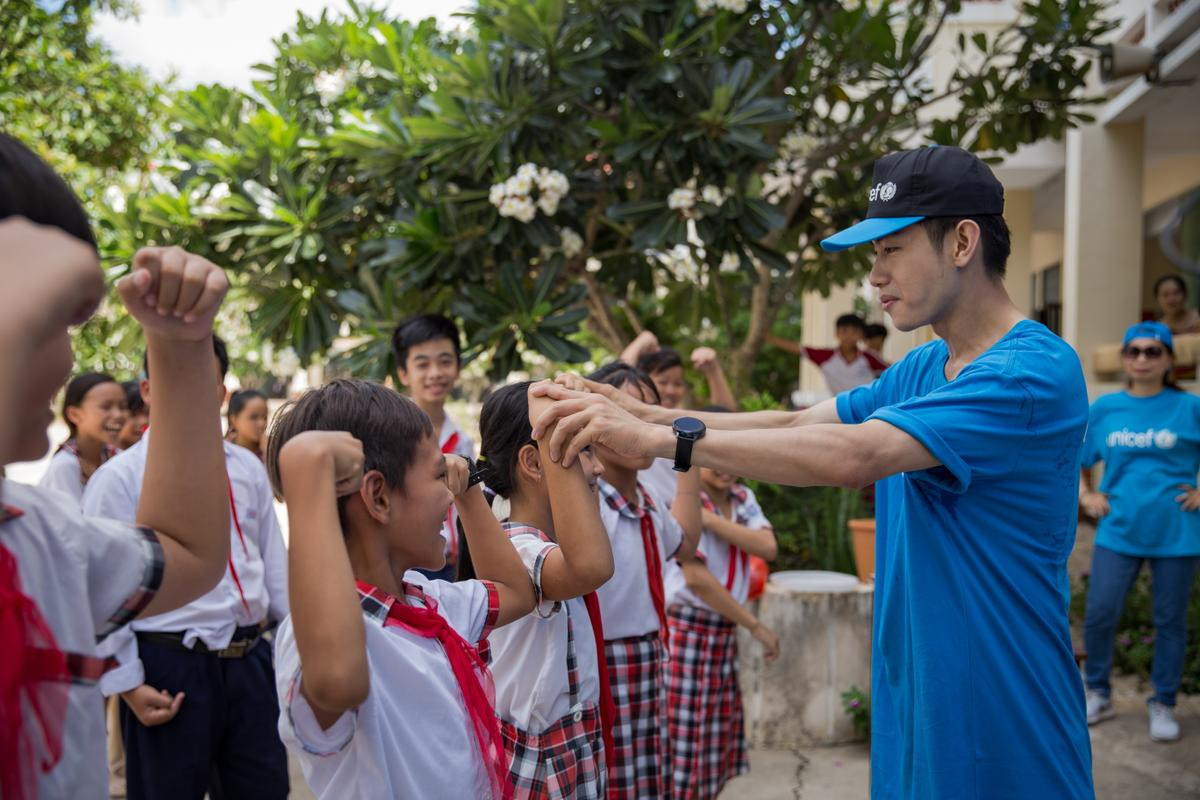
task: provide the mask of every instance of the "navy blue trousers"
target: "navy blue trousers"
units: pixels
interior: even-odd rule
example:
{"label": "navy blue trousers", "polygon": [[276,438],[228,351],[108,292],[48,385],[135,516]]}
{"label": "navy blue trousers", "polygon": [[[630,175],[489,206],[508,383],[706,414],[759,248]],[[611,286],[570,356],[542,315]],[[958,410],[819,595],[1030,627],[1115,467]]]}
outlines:
{"label": "navy blue trousers", "polygon": [[286,800],[289,793],[287,754],[277,732],[278,710],[270,643],[261,640],[244,658],[221,659],[214,655],[186,651],[139,640],[139,653],[145,668],[146,683],[155,688],[186,693],[177,715],[164,725],[144,727],[125,703],[121,703],[121,723],[126,753],[127,797],[131,800],[201,800],[209,791],[214,799]]}

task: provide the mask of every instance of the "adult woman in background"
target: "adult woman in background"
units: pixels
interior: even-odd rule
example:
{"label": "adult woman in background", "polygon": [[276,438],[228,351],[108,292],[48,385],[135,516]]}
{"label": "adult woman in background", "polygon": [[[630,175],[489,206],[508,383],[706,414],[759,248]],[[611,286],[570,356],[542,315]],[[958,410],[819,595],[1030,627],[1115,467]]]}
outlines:
{"label": "adult woman in background", "polygon": [[1176,274],[1168,274],[1158,279],[1154,285],[1154,295],[1160,311],[1160,319],[1170,330],[1172,334],[1200,333],[1200,311],[1188,306],[1188,289],[1182,277]]}
{"label": "adult woman in background", "polygon": [[[1148,321],[1130,326],[1124,338],[1123,361],[1128,380],[1127,390],[1099,397],[1090,409],[1088,428],[1082,451],[1081,507],[1098,521],[1085,617],[1087,716],[1090,725],[1113,716],[1110,677],[1116,628],[1126,597],[1144,561],[1150,564],[1153,583],[1153,619],[1156,635],[1151,679],[1155,690],[1148,703],[1150,737],[1157,741],[1174,741],[1181,735],[1173,711],[1184,665],[1187,605],[1200,554],[1200,491],[1195,486],[1200,464],[1200,397],[1178,390],[1172,382],[1173,338],[1166,324]],[[1092,480],[1092,468],[1103,461],[1104,477],[1098,488]]]}

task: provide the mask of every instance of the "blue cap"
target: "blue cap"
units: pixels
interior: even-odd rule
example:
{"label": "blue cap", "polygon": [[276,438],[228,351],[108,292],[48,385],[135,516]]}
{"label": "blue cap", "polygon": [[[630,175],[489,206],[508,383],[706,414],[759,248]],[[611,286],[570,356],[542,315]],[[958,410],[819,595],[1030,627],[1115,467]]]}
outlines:
{"label": "blue cap", "polygon": [[1131,325],[1126,331],[1123,342],[1123,346],[1127,346],[1132,340],[1140,338],[1149,338],[1160,342],[1169,350],[1173,352],[1173,337],[1169,328],[1164,323],[1153,321],[1147,321]]}
{"label": "blue cap", "polygon": [[933,146],[888,154],[875,162],[871,185],[868,189],[868,210],[864,220],[821,241],[820,246],[827,251],[837,251],[883,238],[928,217],[956,217],[1000,215],[1004,210],[1003,187],[985,163],[971,153],[956,147]]}

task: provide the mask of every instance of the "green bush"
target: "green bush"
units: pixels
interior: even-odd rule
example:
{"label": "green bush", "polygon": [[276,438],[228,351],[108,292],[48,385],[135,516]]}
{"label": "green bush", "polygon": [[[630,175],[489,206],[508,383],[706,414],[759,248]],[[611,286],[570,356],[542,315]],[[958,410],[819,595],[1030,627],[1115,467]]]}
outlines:
{"label": "green bush", "polygon": [[817,569],[855,574],[854,555],[847,524],[850,519],[874,516],[862,491],[833,487],[790,487],[752,481],[747,481],[759,500],[765,514],[775,528],[778,544],[778,556],[771,566],[772,571],[795,569]]}
{"label": "green bush", "polygon": [[[1118,623],[1114,653],[1114,669],[1122,674],[1136,675],[1144,679],[1149,678],[1153,658],[1155,633],[1152,617],[1152,589],[1149,571],[1144,569],[1128,594],[1122,615]],[[1189,694],[1200,694],[1200,576],[1192,590],[1187,616],[1187,643],[1184,667],[1180,690]],[[1082,627],[1085,613],[1088,578],[1086,573],[1073,586],[1071,605],[1072,622]]]}

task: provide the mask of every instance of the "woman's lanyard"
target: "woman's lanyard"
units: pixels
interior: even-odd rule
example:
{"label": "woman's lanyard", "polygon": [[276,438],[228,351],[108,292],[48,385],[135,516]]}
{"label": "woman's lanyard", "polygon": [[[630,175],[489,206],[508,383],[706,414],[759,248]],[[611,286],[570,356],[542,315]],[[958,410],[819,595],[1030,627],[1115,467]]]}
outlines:
{"label": "woman's lanyard", "polygon": [[[237,511],[236,502],[231,481],[227,472],[227,482],[232,518],[244,553],[248,558],[248,551]],[[228,566],[232,578],[238,591],[242,604],[248,615],[251,613],[243,588],[235,568],[231,552],[228,559]]]}

